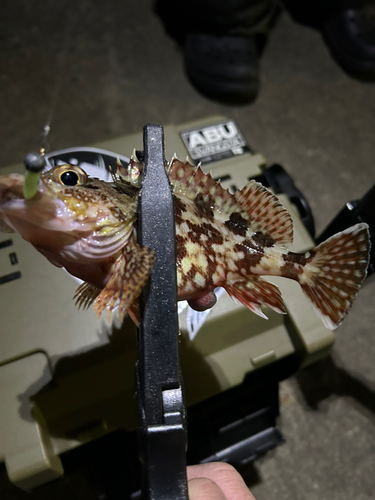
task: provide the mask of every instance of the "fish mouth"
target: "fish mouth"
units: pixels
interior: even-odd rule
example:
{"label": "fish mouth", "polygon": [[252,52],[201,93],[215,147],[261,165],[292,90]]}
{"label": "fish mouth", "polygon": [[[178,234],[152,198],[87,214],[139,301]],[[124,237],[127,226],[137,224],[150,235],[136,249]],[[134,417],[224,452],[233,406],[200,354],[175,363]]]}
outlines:
{"label": "fish mouth", "polygon": [[24,180],[24,176],[20,174],[11,174],[6,176],[0,176],[0,231],[5,232],[15,232],[14,228],[8,219],[6,214],[7,208],[20,200],[24,200],[23,190]]}
{"label": "fish mouth", "polygon": [[24,198],[23,189],[25,179],[23,175],[19,174],[11,174],[6,176],[0,176],[0,229],[5,232],[17,232],[25,239],[33,244],[38,244],[41,240],[45,241],[46,239],[53,242],[52,233],[60,232],[68,232],[70,228],[68,218],[59,217],[64,207],[64,203],[56,197],[52,196],[40,180],[38,190],[33,198],[29,200]]}
{"label": "fish mouth", "polygon": [[[30,199],[25,199],[23,194],[24,176],[19,174],[12,174],[5,176],[0,176],[0,231],[7,232],[16,232],[38,249],[48,249],[61,253],[64,247],[69,260],[76,260],[79,253],[82,259],[100,260],[112,255],[120,250],[131,233],[132,224],[120,224],[107,220],[110,214],[102,210],[99,216],[96,209],[90,213],[89,209],[77,214],[73,206],[66,202],[63,197],[59,197],[59,193],[54,191],[41,179],[39,183],[38,190],[34,197]],[[68,201],[72,201],[74,197],[70,197]]]}
{"label": "fish mouth", "polygon": [[5,176],[0,176],[0,204],[16,199],[24,199],[23,191],[23,187],[25,179],[23,175],[19,174],[12,174]]}

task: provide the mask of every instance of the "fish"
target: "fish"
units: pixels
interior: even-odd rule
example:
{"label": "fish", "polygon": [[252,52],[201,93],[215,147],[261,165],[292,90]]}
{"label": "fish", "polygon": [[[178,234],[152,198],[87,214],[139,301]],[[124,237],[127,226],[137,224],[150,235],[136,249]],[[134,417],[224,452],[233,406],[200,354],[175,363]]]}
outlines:
{"label": "fish", "polygon": [[[267,318],[261,307],[265,306],[281,314],[287,313],[279,288],[261,276],[281,276],[298,282],[318,316],[327,328],[333,330],[339,326],[348,313],[364,279],[369,261],[370,243],[369,229],[366,223],[359,223],[335,235],[307,252],[296,253],[289,250],[293,243],[293,224],[291,216],[276,196],[261,184],[253,180],[234,193],[227,192],[211,174],[175,156],[165,165],[174,198],[176,235],[176,261],[178,300],[186,300],[193,309],[204,310],[213,306],[216,300],[214,289],[222,286],[231,297],[259,316]],[[109,317],[117,306],[121,320],[127,312],[135,322],[139,322],[138,298],[152,271],[156,256],[153,250],[137,243],[137,204],[141,185],[143,165],[134,153],[127,167],[119,162],[110,182],[91,177],[77,165],[60,165],[41,173],[37,192],[33,198],[25,200],[23,194],[24,176],[19,174],[0,176],[0,230],[18,233],[56,266],[65,268],[69,273],[83,280],[74,297],[78,307],[86,308],[93,304],[98,317],[108,308]]]}

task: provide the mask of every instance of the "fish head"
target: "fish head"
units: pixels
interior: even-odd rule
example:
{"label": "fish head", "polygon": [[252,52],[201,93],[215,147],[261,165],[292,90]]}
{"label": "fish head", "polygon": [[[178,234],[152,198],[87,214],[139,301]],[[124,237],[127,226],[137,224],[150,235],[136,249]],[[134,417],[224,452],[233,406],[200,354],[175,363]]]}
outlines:
{"label": "fish head", "polygon": [[57,261],[64,266],[64,257],[69,260],[102,259],[114,254],[122,248],[133,230],[136,213],[138,188],[126,182],[106,182],[96,178],[89,177],[83,169],[75,165],[60,165],[41,174],[37,193],[30,199],[25,199],[23,193],[25,177],[19,174],[0,176],[0,230],[7,232],[15,231],[39,250],[58,256]]}

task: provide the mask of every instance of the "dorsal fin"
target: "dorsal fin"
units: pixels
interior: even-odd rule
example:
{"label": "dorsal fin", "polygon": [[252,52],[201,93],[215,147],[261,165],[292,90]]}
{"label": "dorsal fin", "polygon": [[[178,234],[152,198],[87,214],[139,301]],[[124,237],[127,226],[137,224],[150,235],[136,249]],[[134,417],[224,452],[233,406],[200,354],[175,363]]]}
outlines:
{"label": "dorsal fin", "polygon": [[293,242],[293,223],[289,214],[275,195],[261,184],[251,180],[242,190],[232,195],[208,174],[203,173],[200,166],[195,167],[189,163],[188,158],[184,163],[174,157],[167,167],[168,174],[174,190],[174,194],[183,195],[192,200],[196,200],[198,196],[206,203],[226,214],[239,213],[246,219],[250,221],[250,231],[259,232],[271,237],[280,245],[290,246]]}
{"label": "dorsal fin", "polygon": [[132,184],[134,186],[139,187],[141,183],[142,174],[143,170],[143,166],[141,162],[137,158],[135,150],[134,150],[129,163],[126,168],[123,166],[118,156],[116,166],[116,174],[120,181],[120,182],[124,182]]}
{"label": "dorsal fin", "polygon": [[191,165],[187,158],[184,163],[174,157],[167,168],[169,178],[174,190],[174,194],[178,194],[183,195],[192,200],[195,200],[199,194],[204,202],[208,202],[214,205],[220,206],[221,210],[230,213],[234,211],[238,211],[240,208],[238,204],[231,194],[222,187],[220,183],[214,180],[210,174],[205,174],[201,169],[200,165],[197,167]]}
{"label": "dorsal fin", "polygon": [[237,202],[247,213],[251,220],[258,225],[261,232],[273,238],[279,245],[291,246],[293,242],[293,222],[290,215],[277,197],[272,192],[256,181],[252,180],[241,190],[236,192],[234,196]]}

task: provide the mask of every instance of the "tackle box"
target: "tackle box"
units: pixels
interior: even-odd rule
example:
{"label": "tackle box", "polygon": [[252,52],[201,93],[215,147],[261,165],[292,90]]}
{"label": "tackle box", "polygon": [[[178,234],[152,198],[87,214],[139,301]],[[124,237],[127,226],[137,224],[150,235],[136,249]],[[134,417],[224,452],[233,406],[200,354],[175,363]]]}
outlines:
{"label": "tackle box", "polygon": [[[128,317],[121,326],[116,318],[109,324],[104,313],[99,321],[91,308],[85,311],[77,310],[72,299],[78,283],[65,272],[55,267],[18,235],[0,233],[0,460],[5,462],[9,480],[27,491],[64,474],[64,456],[78,447],[91,446],[118,430],[131,434],[136,429],[136,411],[134,366],[137,358],[136,329]],[[283,440],[274,421],[278,413],[277,382],[297,370],[327,355],[335,339],[334,334],[323,326],[297,284],[286,279],[272,277],[271,281],[280,286],[288,312],[287,317],[266,309],[268,322],[232,301],[224,292],[202,323],[186,307],[180,314],[180,355],[189,419],[189,451],[193,462],[213,459],[246,462]],[[250,148],[233,120],[219,116],[178,126],[171,125],[164,128],[167,161],[175,154],[182,160],[188,155],[195,163],[202,160],[202,170],[208,171],[228,189],[234,190],[243,186],[252,178],[268,181],[292,216],[295,229],[294,251],[303,252],[315,246],[310,225],[306,220],[306,205],[300,197],[282,192],[283,182],[272,182],[280,173],[280,166],[268,170],[264,157]],[[129,157],[134,149],[142,150],[142,131],[139,133],[100,143],[97,147]],[[1,169],[0,174],[25,171],[22,164]],[[255,403],[242,404],[256,391]],[[288,186],[295,187],[287,175],[282,171]],[[250,422],[263,422],[254,430]],[[203,445],[194,447],[195,436]]]}

